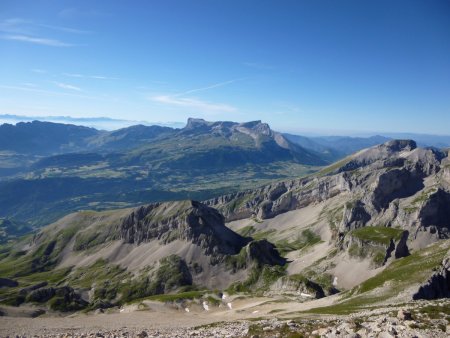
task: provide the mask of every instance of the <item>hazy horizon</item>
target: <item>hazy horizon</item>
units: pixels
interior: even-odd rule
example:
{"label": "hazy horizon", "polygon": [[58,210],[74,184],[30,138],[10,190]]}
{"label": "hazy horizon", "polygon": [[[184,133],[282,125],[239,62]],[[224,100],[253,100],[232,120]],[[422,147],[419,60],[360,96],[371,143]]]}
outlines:
{"label": "hazy horizon", "polygon": [[[187,121],[141,121],[121,119],[115,119],[103,116],[95,117],[82,117],[60,116],[28,116],[22,115],[0,114],[0,125],[6,123],[14,125],[21,122],[25,122],[40,121],[58,123],[79,125],[94,128],[100,130],[111,131],[137,125],[143,125],[150,126],[154,125],[163,126],[174,128],[182,128],[186,126]],[[379,136],[394,137],[420,135],[425,136],[450,137],[450,134],[438,134],[416,133],[404,131],[394,131],[390,132],[376,131],[333,130],[317,129],[308,129],[300,128],[288,130],[280,130],[270,127],[274,130],[282,133],[312,137],[342,136],[355,137],[364,137]],[[248,122],[251,120],[244,120],[242,121],[231,121],[234,122]],[[190,118],[196,118],[198,117],[192,116]],[[262,120],[263,123],[267,122]]]}

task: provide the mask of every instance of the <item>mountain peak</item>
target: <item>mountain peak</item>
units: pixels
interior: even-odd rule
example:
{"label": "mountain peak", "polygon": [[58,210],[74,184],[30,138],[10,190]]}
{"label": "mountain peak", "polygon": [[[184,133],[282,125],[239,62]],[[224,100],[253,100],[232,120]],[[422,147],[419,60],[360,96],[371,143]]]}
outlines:
{"label": "mountain peak", "polygon": [[387,142],[380,146],[387,148],[387,149],[395,152],[396,151],[405,151],[403,150],[409,151],[413,150],[417,148],[417,143],[413,140],[392,140]]}
{"label": "mountain peak", "polygon": [[187,123],[185,127],[185,129],[191,129],[200,126],[208,125],[210,123],[205,120],[200,118],[190,118],[192,117],[188,118]]}
{"label": "mountain peak", "polygon": [[136,208],[126,217],[123,220],[119,227],[120,238],[127,243],[135,243],[139,244],[153,239],[157,239],[161,242],[168,243],[176,239],[180,239],[186,241],[190,241],[202,247],[207,254],[216,254],[218,253],[235,254],[249,241],[225,227],[224,218],[218,211],[199,202],[190,200],[185,201],[175,202],[156,203]]}
{"label": "mountain peak", "polygon": [[224,121],[207,121],[203,119],[199,118],[188,118],[186,126],[184,130],[192,131],[193,130],[207,132],[219,132],[227,134],[236,131],[254,136],[258,135],[272,136],[273,132],[268,124],[264,123],[260,120],[238,123],[240,122]]}

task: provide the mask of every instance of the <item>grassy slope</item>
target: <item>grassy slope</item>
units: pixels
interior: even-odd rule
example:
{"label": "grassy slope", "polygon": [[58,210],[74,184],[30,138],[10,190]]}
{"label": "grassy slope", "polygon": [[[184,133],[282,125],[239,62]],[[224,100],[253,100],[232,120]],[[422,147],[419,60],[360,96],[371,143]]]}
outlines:
{"label": "grassy slope", "polygon": [[368,226],[366,227],[359,228],[351,231],[350,235],[359,239],[363,241],[367,241],[388,246],[391,240],[391,239],[395,241],[399,240],[404,230],[394,228],[378,226]]}
{"label": "grassy slope", "polygon": [[375,307],[381,303],[398,295],[403,291],[414,285],[423,283],[431,276],[433,269],[439,266],[450,248],[450,241],[446,240],[434,244],[422,250],[416,252],[407,257],[396,260],[389,265],[385,270],[345,293],[343,295],[340,302],[332,306],[317,308],[307,311],[311,313],[326,314],[346,314],[373,307]]}

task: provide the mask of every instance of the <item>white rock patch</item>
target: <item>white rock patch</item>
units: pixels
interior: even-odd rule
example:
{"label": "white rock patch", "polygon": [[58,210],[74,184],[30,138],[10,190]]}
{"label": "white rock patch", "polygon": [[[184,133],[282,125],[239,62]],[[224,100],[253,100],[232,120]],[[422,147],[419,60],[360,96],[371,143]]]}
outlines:
{"label": "white rock patch", "polygon": [[335,276],[333,281],[332,284],[334,287],[337,287],[337,284],[338,278],[339,277]]}

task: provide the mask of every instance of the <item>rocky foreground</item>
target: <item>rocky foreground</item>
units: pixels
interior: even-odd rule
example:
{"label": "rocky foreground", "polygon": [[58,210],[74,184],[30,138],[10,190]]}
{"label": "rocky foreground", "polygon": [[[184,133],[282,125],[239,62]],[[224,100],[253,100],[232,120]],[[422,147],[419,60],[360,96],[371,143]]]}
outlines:
{"label": "rocky foreground", "polygon": [[[115,328],[110,330],[98,328],[94,329],[68,328],[44,328],[39,331],[28,330],[28,334],[6,334],[8,330],[0,325],[1,337],[79,337],[87,338],[100,337],[136,337],[140,338],[161,337],[244,337],[338,337],[380,337],[384,338],[395,337],[448,337],[450,332],[450,299],[440,301],[431,301],[407,304],[400,308],[389,307],[363,311],[356,314],[335,316],[323,315],[304,314],[294,319],[281,319],[277,318],[246,320],[239,320],[232,322],[221,322],[195,327],[164,327],[160,328],[130,327]],[[17,332],[27,332],[26,327],[16,326]],[[10,320],[20,321],[18,318],[10,318]],[[40,320],[38,317],[32,320]],[[100,322],[98,326],[102,326]]]}

